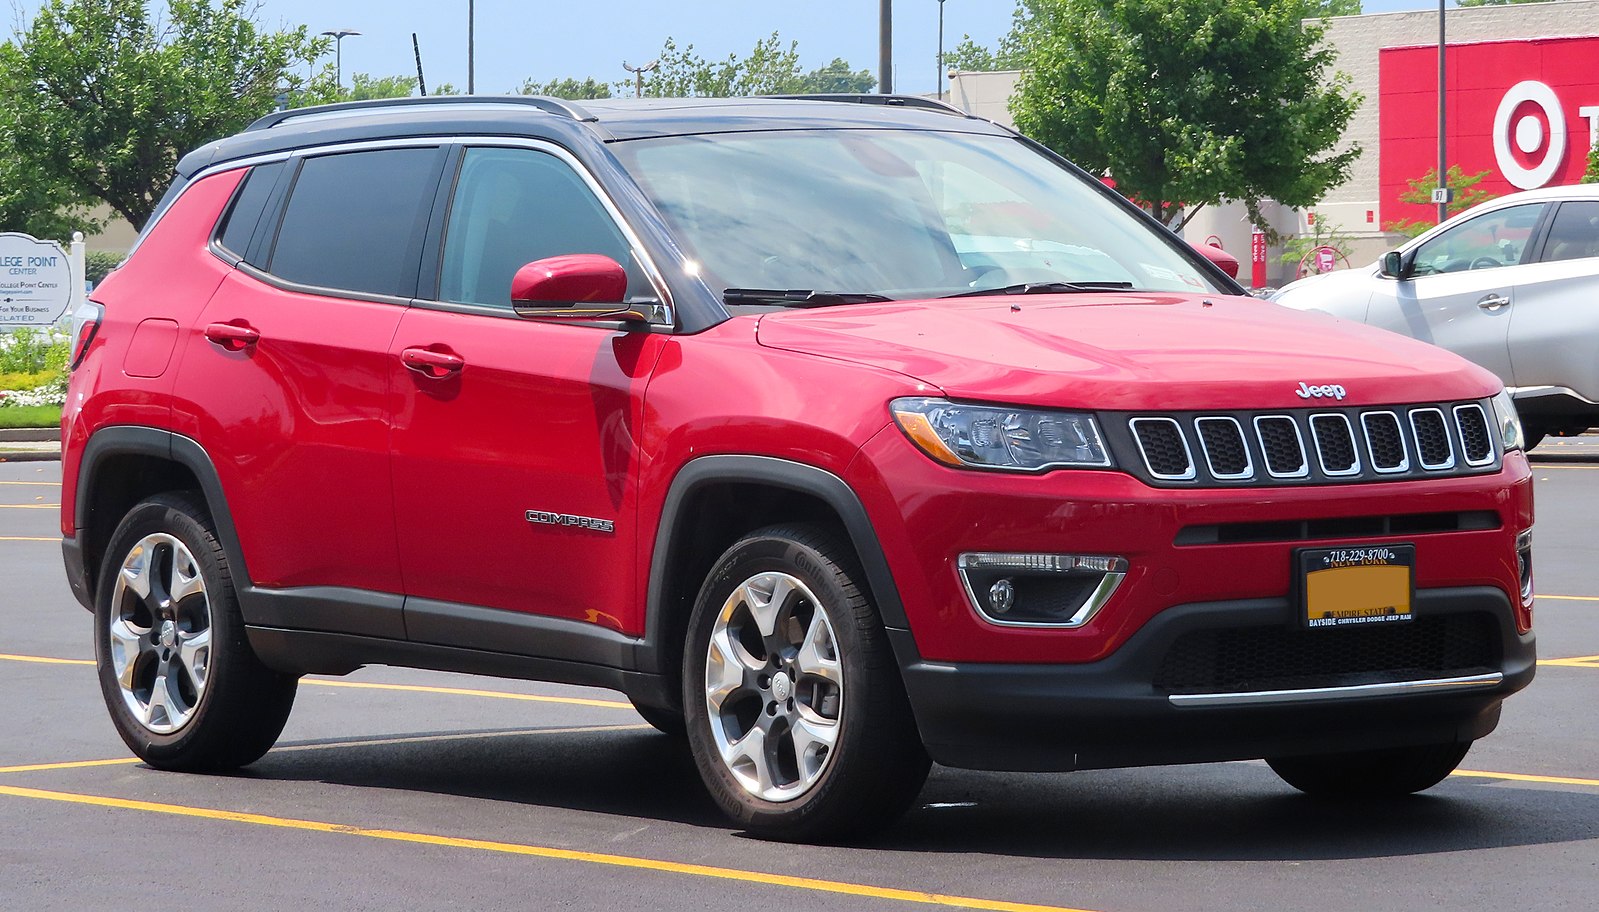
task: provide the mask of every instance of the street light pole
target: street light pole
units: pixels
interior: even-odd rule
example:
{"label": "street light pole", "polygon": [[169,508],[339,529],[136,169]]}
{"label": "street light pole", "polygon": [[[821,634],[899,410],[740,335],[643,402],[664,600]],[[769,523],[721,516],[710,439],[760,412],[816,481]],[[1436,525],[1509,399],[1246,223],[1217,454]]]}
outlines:
{"label": "street light pole", "polygon": [[342,41],[344,37],[358,36],[363,33],[350,29],[339,29],[320,32],[320,36],[330,36],[335,38],[336,46],[336,87],[342,92]]}
{"label": "street light pole", "polygon": [[893,93],[892,62],[892,21],[891,0],[880,0],[880,16],[879,27],[880,31],[879,52],[879,92],[883,94]]}
{"label": "street light pole", "polygon": [[1445,77],[1446,68],[1445,0],[1439,0],[1438,13],[1438,44],[1437,87],[1438,94],[1437,129],[1437,178],[1434,199],[1437,204],[1437,219],[1440,224],[1447,219],[1448,206],[1453,192],[1447,182]]}
{"label": "street light pole", "polygon": [[938,0],[938,76],[935,85],[940,101],[945,100],[946,95],[945,86],[946,82],[945,71],[944,30],[944,6],[945,0]]}
{"label": "street light pole", "polygon": [[642,97],[643,85],[643,74],[655,70],[659,64],[659,59],[655,59],[646,64],[636,67],[629,66],[624,59],[622,65],[625,70],[634,74],[636,79],[636,97]]}
{"label": "street light pole", "polygon": [[468,62],[467,95],[475,94],[475,0],[468,0]]}

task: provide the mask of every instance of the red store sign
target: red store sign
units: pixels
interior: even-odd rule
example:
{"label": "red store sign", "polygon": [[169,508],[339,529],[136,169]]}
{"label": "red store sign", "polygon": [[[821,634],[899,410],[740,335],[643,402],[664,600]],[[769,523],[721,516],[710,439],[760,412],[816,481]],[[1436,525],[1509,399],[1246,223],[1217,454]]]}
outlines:
{"label": "red store sign", "polygon": [[[1599,121],[1599,37],[1499,41],[1449,45],[1446,77],[1447,159],[1468,174],[1490,171],[1478,187],[1500,195],[1523,189],[1580,182]],[[1379,118],[1381,219],[1384,223],[1403,218],[1435,220],[1435,206],[1400,203],[1397,196],[1437,165],[1437,47],[1429,46],[1382,48],[1379,53]]]}

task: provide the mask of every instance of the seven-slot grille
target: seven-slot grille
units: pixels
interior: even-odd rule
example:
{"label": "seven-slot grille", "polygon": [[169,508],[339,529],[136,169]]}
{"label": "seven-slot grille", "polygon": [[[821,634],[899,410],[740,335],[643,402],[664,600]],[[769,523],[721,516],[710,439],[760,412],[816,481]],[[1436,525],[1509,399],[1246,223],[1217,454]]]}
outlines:
{"label": "seven-slot grille", "polygon": [[1271,485],[1390,479],[1476,473],[1496,467],[1499,453],[1484,403],[1469,402],[1371,408],[1299,410],[1263,413],[1132,415],[1126,424],[1147,479],[1159,484]]}

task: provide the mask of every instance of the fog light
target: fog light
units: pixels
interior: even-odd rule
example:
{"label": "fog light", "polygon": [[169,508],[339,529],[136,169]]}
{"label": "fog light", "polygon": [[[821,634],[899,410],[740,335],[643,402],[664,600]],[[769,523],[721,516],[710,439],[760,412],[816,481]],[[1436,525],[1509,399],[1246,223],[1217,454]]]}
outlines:
{"label": "fog light", "polygon": [[1002,626],[1051,627],[1078,627],[1087,623],[1115,592],[1127,572],[1127,560],[1115,556],[1024,553],[969,552],[959,555],[958,570],[972,605],[985,620]]}
{"label": "fog light", "polygon": [[1007,614],[1011,609],[1014,603],[1015,589],[1013,582],[1007,577],[994,583],[989,590],[989,604],[992,612],[999,615]]}

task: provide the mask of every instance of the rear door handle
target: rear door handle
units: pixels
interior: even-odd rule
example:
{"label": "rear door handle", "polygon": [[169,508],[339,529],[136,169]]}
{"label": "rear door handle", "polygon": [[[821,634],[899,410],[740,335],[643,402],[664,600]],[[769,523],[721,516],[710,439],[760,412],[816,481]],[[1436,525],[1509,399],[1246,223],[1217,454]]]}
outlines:
{"label": "rear door handle", "polygon": [[1486,311],[1495,312],[1507,306],[1511,303],[1509,298],[1498,294],[1490,294],[1477,302],[1477,306]]}
{"label": "rear door handle", "polygon": [[402,363],[409,369],[432,379],[442,379],[460,372],[464,366],[464,359],[457,355],[419,347],[405,348],[401,353]]}
{"label": "rear door handle", "polygon": [[204,332],[206,338],[211,342],[230,352],[238,352],[257,343],[260,337],[259,332],[241,321],[213,323],[207,326]]}

